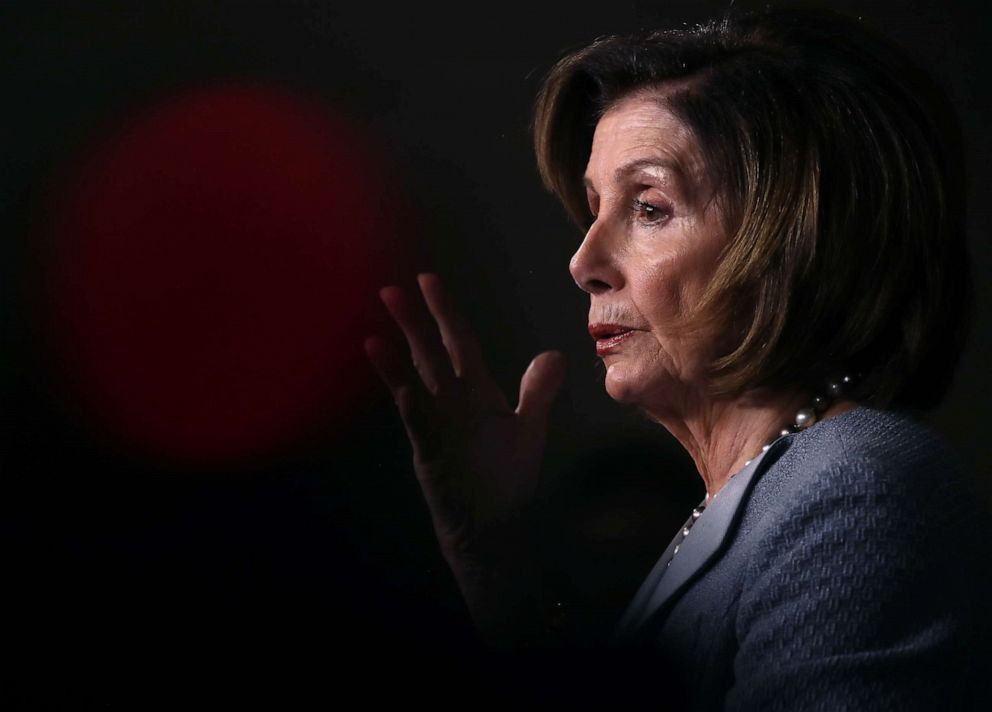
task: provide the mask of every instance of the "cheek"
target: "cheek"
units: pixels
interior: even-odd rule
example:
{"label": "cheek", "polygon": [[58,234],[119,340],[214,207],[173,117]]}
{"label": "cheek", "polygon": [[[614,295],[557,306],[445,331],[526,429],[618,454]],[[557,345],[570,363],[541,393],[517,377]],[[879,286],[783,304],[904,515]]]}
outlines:
{"label": "cheek", "polygon": [[686,285],[677,254],[667,258],[657,260],[639,274],[633,289],[638,308],[651,326],[655,328],[663,328],[667,331],[676,328],[684,321],[686,314]]}
{"label": "cheek", "polygon": [[[702,377],[702,369],[711,355],[715,335],[709,329],[701,330],[695,320],[695,310],[712,273],[713,261],[707,253],[679,251],[657,259],[647,268],[640,271],[634,290],[638,307],[650,327],[657,351],[651,369],[677,374],[677,379],[691,381]],[[625,391],[632,389],[634,384],[621,382],[624,374],[617,373],[614,380],[616,389]]]}

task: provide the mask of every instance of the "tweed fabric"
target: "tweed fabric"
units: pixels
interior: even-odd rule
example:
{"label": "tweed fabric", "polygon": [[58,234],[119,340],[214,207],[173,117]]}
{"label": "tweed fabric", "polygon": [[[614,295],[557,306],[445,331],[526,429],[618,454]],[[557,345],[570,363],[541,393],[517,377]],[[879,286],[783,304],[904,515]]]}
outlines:
{"label": "tweed fabric", "polygon": [[991,676],[987,644],[989,607],[987,569],[990,533],[987,511],[976,488],[938,436],[907,414],[858,407],[795,435],[774,461],[766,463],[748,498],[740,503],[743,513],[727,549],[660,615],[648,621],[640,632],[642,644],[662,653],[683,680],[694,710],[938,710],[989,709],[987,685]]}

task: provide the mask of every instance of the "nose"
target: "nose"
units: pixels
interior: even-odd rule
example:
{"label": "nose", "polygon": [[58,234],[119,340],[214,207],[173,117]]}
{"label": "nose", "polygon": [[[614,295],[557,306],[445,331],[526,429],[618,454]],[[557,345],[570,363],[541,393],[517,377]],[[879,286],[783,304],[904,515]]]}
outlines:
{"label": "nose", "polygon": [[570,260],[569,270],[577,286],[584,291],[591,294],[598,294],[611,290],[620,289],[623,285],[623,277],[616,261],[615,246],[607,222],[595,222],[588,231],[579,248]]}

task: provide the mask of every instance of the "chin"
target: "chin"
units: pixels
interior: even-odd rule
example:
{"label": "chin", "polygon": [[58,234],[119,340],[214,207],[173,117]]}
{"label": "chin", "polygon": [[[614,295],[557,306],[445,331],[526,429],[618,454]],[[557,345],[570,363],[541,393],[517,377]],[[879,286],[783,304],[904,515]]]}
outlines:
{"label": "chin", "polygon": [[609,396],[616,402],[654,410],[663,404],[671,404],[680,393],[680,382],[668,372],[660,373],[653,371],[646,373],[624,369],[621,364],[614,364],[607,368],[604,386]]}
{"label": "chin", "polygon": [[642,401],[647,393],[648,379],[628,372],[618,365],[612,365],[607,370],[604,386],[609,396],[617,402],[628,404],[636,404]]}

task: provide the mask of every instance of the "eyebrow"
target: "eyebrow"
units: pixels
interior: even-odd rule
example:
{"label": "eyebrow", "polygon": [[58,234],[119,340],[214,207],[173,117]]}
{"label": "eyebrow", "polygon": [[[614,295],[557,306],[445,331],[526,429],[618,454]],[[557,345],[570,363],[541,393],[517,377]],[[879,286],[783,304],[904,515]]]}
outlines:
{"label": "eyebrow", "polygon": [[[685,174],[680,165],[674,161],[655,158],[642,158],[627,163],[617,168],[614,172],[614,182],[620,182],[633,173],[646,168],[662,168],[672,172],[675,176],[679,187],[686,190],[690,187],[685,179]],[[585,187],[592,188],[591,179],[587,176],[583,176],[583,183]]]}

